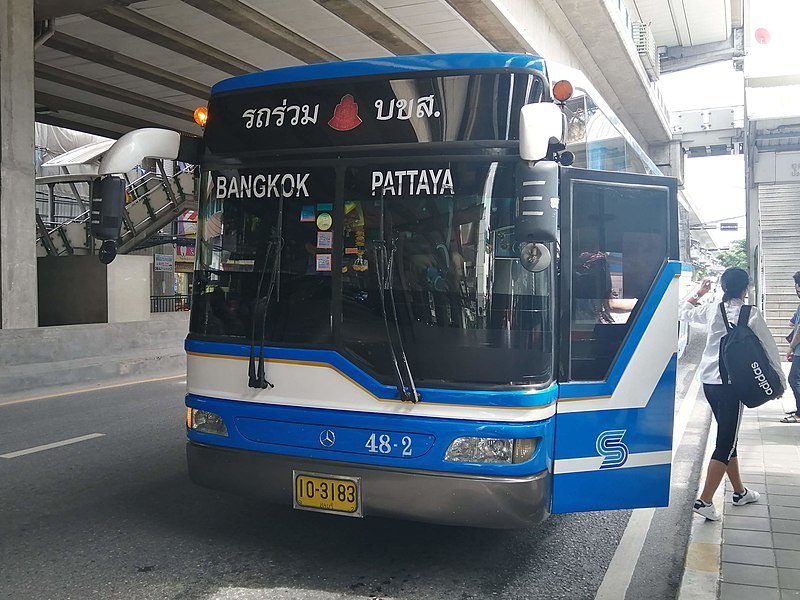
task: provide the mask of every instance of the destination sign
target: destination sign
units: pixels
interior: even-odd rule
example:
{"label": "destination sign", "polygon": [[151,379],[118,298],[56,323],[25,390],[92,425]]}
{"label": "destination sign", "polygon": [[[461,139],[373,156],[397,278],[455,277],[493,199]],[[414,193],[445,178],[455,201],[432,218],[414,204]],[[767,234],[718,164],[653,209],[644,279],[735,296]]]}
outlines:
{"label": "destination sign", "polygon": [[412,196],[423,195],[435,195],[454,194],[453,180],[451,170],[447,169],[408,169],[381,171],[373,171],[371,179],[371,190],[373,196],[381,192],[385,195],[408,195]]}
{"label": "destination sign", "polygon": [[400,143],[513,140],[518,138],[519,110],[525,103],[541,101],[544,89],[543,80],[535,74],[503,72],[433,77],[317,81],[289,87],[281,86],[228,92],[212,96],[209,107],[209,118],[204,137],[208,149],[215,154],[236,154],[245,152]]}
{"label": "destination sign", "polygon": [[306,185],[309,177],[309,173],[268,173],[270,174],[243,175],[235,177],[216,176],[215,181],[215,194],[217,198],[222,199],[233,197],[275,198],[286,197],[308,197],[309,193]]}

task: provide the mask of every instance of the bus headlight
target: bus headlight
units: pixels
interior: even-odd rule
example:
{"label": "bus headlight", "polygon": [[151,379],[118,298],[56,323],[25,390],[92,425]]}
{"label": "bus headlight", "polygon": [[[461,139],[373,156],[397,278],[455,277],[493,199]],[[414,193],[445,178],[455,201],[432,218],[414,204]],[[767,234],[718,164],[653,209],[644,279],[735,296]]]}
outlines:
{"label": "bus headlight", "polygon": [[520,463],[530,460],[537,446],[538,438],[524,439],[491,438],[475,437],[462,437],[454,440],[449,447],[445,455],[445,460],[457,462],[471,462],[495,464],[513,464]]}
{"label": "bus headlight", "polygon": [[191,429],[199,432],[224,436],[228,436],[227,429],[223,420],[219,415],[204,410],[192,408],[187,408],[187,426]]}

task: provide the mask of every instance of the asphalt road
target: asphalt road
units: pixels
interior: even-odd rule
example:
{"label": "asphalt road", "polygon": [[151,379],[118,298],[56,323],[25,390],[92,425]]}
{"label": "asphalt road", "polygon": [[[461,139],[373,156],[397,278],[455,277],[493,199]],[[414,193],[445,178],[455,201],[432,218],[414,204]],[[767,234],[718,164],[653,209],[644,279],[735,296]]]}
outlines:
{"label": "asphalt road", "polygon": [[[355,520],[297,511],[194,487],[188,480],[185,467],[183,381],[175,379],[0,406],[0,455],[94,433],[104,435],[66,445],[0,460],[0,599],[120,598],[151,599],[314,599],[351,598],[466,599],[470,598],[593,599],[628,521],[629,510],[556,516],[537,527],[519,531],[470,530],[378,519]],[[705,407],[699,404],[674,467],[678,480],[671,508],[657,510],[627,598],[673,599],[681,572],[690,520],[688,499],[695,494],[697,465],[704,439],[701,422]],[[681,384],[686,389],[691,360],[682,367]]]}

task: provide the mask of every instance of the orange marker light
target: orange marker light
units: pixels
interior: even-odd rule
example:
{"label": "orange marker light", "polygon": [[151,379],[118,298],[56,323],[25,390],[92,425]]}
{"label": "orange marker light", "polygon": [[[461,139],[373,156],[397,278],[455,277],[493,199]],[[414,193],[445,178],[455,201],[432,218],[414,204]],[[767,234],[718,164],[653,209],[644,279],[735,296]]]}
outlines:
{"label": "orange marker light", "polygon": [[568,100],[572,95],[574,90],[572,85],[569,81],[565,80],[560,80],[554,84],[553,89],[553,95],[556,100],[560,102],[564,102]]}
{"label": "orange marker light", "polygon": [[188,407],[187,406],[186,424],[187,428],[191,429],[192,427],[192,408]]}
{"label": "orange marker light", "polygon": [[208,109],[204,106],[196,108],[193,114],[195,122],[202,127],[206,125],[208,118]]}

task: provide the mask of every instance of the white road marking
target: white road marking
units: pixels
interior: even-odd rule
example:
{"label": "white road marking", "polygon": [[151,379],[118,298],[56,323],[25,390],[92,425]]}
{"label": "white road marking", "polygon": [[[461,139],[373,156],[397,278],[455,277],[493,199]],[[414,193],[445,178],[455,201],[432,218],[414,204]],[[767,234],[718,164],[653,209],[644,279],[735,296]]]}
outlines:
{"label": "white road marking", "polygon": [[620,600],[624,599],[640,554],[655,511],[654,507],[646,509],[638,509],[633,511],[627,526],[608,568],[606,574],[596,595],[594,600]]}
{"label": "white road marking", "polygon": [[[624,600],[655,512],[654,508],[633,510],[630,519],[595,597],[595,600]],[[697,393],[700,385],[698,380],[694,379],[687,392],[682,402],[674,422],[673,443],[673,459],[675,453],[680,445],[697,398]]]}
{"label": "white road marking", "polygon": [[0,455],[0,458],[11,459],[26,455],[59,447],[81,442],[87,440],[105,436],[107,434],[99,433],[94,433],[44,445]]}
{"label": "white road marking", "polygon": [[104,390],[146,383],[173,380],[171,379],[184,378],[185,383],[185,374],[129,381],[115,384],[101,385],[79,389],[70,390],[61,392],[4,401],[0,399],[0,407],[33,401],[40,400]]}

